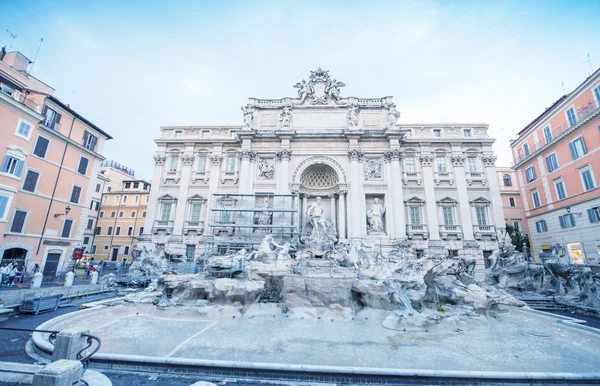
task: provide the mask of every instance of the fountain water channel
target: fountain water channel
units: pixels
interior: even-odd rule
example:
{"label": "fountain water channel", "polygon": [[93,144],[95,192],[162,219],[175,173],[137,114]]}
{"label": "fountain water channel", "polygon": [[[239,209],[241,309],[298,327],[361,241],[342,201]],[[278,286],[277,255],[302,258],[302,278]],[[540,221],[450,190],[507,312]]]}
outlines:
{"label": "fountain water channel", "polygon": [[[274,245],[266,236],[264,242],[256,251],[238,251],[227,256],[213,256],[202,273],[191,275],[169,275],[164,280],[166,299],[161,290],[141,292],[109,304],[58,317],[38,327],[45,330],[82,329],[102,337],[102,348],[92,359],[92,366],[115,368],[176,369],[189,372],[191,368],[215,371],[242,371],[260,373],[265,380],[271,374],[305,377],[318,375],[333,380],[354,376],[358,383],[410,377],[473,380],[510,380],[543,384],[547,382],[584,383],[599,381],[600,333],[577,320],[531,310],[509,293],[488,283],[500,275],[495,265],[489,269],[495,274],[486,283],[473,278],[470,263],[462,258],[431,255],[414,260],[408,241],[402,241],[387,255],[363,245],[354,244],[345,248],[331,248],[320,260],[302,255],[292,259],[290,245]],[[53,348],[41,333],[32,336],[38,353],[49,355]],[[244,267],[238,272],[224,278],[217,272],[227,272],[228,267]],[[497,254],[495,258],[504,261],[511,256]]]}

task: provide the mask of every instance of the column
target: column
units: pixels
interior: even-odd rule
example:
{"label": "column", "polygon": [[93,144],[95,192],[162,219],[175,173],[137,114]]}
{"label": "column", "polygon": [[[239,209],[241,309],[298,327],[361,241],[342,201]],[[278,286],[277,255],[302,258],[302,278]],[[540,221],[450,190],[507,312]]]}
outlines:
{"label": "column", "polygon": [[386,153],[386,161],[389,157],[390,162],[391,174],[390,182],[394,181],[393,178],[397,179],[397,183],[390,183],[392,190],[392,199],[394,204],[393,209],[394,233],[393,237],[397,239],[406,237],[406,231],[405,212],[403,196],[403,188],[401,166],[400,167],[401,157],[400,149],[394,149]]}
{"label": "column", "polygon": [[504,212],[497,178],[491,178],[496,176],[496,171],[495,162],[497,158],[496,156],[485,156],[482,158],[490,191],[490,198],[492,210],[491,211],[494,218],[492,223],[498,228],[505,228]]}
{"label": "column", "polygon": [[255,151],[249,150],[243,150],[240,154],[241,162],[240,173],[239,188],[239,192],[243,194],[248,193],[252,193],[252,179],[253,175],[251,171],[251,161],[255,159],[256,155]]}
{"label": "column", "polygon": [[346,196],[347,192],[340,189],[338,203],[339,207],[338,214],[338,235],[339,240],[346,240]]}
{"label": "column", "polygon": [[173,219],[174,223],[173,235],[183,235],[183,227],[186,219],[186,215],[187,200],[189,196],[189,185],[192,166],[194,159],[193,153],[183,153],[180,158],[182,163],[177,201],[175,215]]}
{"label": "column", "polygon": [[336,224],[336,200],[335,198],[336,194],[331,194],[329,195],[330,199],[330,216],[333,228],[336,229],[338,228]]}
{"label": "column", "polygon": [[291,151],[288,149],[283,149],[276,154],[276,158],[279,162],[278,179],[277,178],[276,193],[279,194],[289,194],[289,162],[291,158]]}
{"label": "column", "polygon": [[155,163],[155,167],[153,175],[151,184],[151,188],[147,208],[147,213],[146,217],[144,221],[144,235],[151,235],[154,224],[158,203],[157,199],[158,199],[161,181],[161,177],[163,172],[163,167],[166,160],[166,155],[162,154],[156,154],[153,156]]}
{"label": "column", "polygon": [[[453,155],[451,158],[454,172],[458,195],[459,209],[464,240],[469,241],[474,239],[473,224],[471,212],[471,208],[468,195],[465,171],[464,166],[464,161],[465,157],[462,155]],[[494,175],[494,181],[496,178],[495,173]]]}
{"label": "column", "polygon": [[308,219],[306,215],[307,213],[308,203],[307,205],[308,198],[307,194],[303,194],[302,197],[301,215],[302,219],[302,223],[300,227],[302,232],[305,230]]}
{"label": "column", "polygon": [[364,222],[363,220],[364,214],[361,209],[364,205],[364,198],[362,198],[362,185],[359,161],[363,156],[363,153],[358,150],[351,150],[347,153],[350,160],[350,174],[349,178],[350,182],[349,191],[350,207],[354,209],[349,212],[349,222],[350,226],[348,231],[349,235],[349,238],[360,238],[362,226]]}
{"label": "column", "polygon": [[223,156],[220,152],[216,152],[211,154],[210,158],[211,166],[210,170],[209,189],[207,200],[207,209],[205,217],[205,226],[204,235],[210,235],[209,231],[210,231],[209,225],[212,220],[211,217],[212,214],[210,209],[214,206],[214,194],[217,193],[218,189],[220,170],[221,165],[223,160]]}
{"label": "column", "polygon": [[437,213],[437,206],[436,201],[432,166],[433,158],[431,155],[423,155],[419,157],[421,165],[425,195],[427,218],[427,223],[430,241],[440,241],[439,225]]}

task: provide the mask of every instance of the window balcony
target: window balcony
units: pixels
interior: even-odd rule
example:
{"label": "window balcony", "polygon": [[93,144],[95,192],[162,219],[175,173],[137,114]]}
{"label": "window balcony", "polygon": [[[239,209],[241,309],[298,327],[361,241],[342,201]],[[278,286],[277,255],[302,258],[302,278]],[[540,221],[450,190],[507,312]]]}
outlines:
{"label": "window balcony", "polygon": [[184,235],[188,235],[191,232],[195,232],[199,235],[203,234],[204,228],[204,222],[202,221],[187,221],[184,223],[184,227],[183,231]]}
{"label": "window balcony", "polygon": [[470,186],[475,182],[480,182],[485,187],[486,183],[485,173],[481,172],[467,172],[466,175],[466,180],[469,186]]}
{"label": "window balcony", "polygon": [[419,236],[424,239],[428,239],[428,234],[427,225],[423,224],[408,224],[407,226],[406,224],[406,229],[407,237],[412,240],[415,236]]}
{"label": "window balcony", "polygon": [[222,171],[220,181],[221,179],[221,184],[225,184],[227,180],[228,181],[232,181],[233,184],[238,184],[239,180],[239,172],[240,171],[237,170],[233,171]]}
{"label": "window balcony", "polygon": [[491,225],[474,225],[473,227],[474,232],[474,236],[476,240],[481,240],[479,239],[485,238],[496,239],[496,231],[495,226]]}
{"label": "window balcony", "polygon": [[444,240],[448,239],[448,237],[454,237],[457,239],[462,239],[462,235],[461,226],[459,225],[440,225],[440,237]]}
{"label": "window balcony", "polygon": [[417,183],[415,184],[420,185],[421,185],[422,181],[421,172],[403,172],[403,181],[404,185],[408,185],[408,183],[412,181]]}
{"label": "window balcony", "polygon": [[181,172],[177,170],[168,170],[163,173],[163,179],[162,179],[165,184],[170,181],[172,181],[176,184],[180,183],[181,176]]}
{"label": "window balcony", "polygon": [[191,180],[193,184],[197,183],[197,181],[201,181],[205,184],[207,184],[210,178],[210,171],[201,172],[195,171],[192,174]]}
{"label": "window balcony", "polygon": [[174,225],[174,221],[170,220],[156,220],[153,227],[153,233],[156,234],[160,232],[158,231],[162,231],[170,235],[173,231]]}
{"label": "window balcony", "polygon": [[434,174],[434,182],[439,186],[441,182],[447,182],[451,185],[453,185],[454,181],[453,174],[452,172],[442,172],[436,171]]}

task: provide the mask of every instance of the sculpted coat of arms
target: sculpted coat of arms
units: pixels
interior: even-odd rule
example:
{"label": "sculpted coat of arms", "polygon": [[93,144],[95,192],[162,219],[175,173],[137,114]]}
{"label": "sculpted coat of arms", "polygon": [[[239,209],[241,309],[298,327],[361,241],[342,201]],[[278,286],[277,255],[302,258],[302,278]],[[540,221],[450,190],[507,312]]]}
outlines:
{"label": "sculpted coat of arms", "polygon": [[340,88],[345,86],[345,84],[330,77],[329,72],[324,70],[319,67],[316,71],[312,71],[308,82],[304,80],[304,79],[293,86],[298,89],[298,95],[301,104],[308,100],[313,104],[323,105],[331,101],[338,103],[340,96]]}

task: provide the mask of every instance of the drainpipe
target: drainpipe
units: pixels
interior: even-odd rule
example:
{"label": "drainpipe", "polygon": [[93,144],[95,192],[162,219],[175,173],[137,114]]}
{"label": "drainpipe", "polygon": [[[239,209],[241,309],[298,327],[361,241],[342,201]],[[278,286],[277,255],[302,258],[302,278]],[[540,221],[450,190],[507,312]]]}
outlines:
{"label": "drainpipe", "polygon": [[[91,241],[91,245],[93,249],[96,233],[96,229],[98,225],[98,221],[100,217],[100,212],[102,208],[102,206],[104,195],[104,190],[106,182],[107,181],[103,181],[102,184],[101,191],[101,195],[98,209],[98,213],[96,218],[96,222],[93,231],[93,236]],[[95,256],[97,251],[94,251],[93,255]]]}
{"label": "drainpipe", "polygon": [[46,227],[53,202],[60,177],[62,171],[67,149],[69,144],[68,139],[71,139],[72,130],[75,122],[78,118],[74,116],[69,132],[67,141],[66,142],[58,172],[53,189],[50,201],[43,226],[41,234],[36,251],[36,255],[38,255],[40,250]]}

